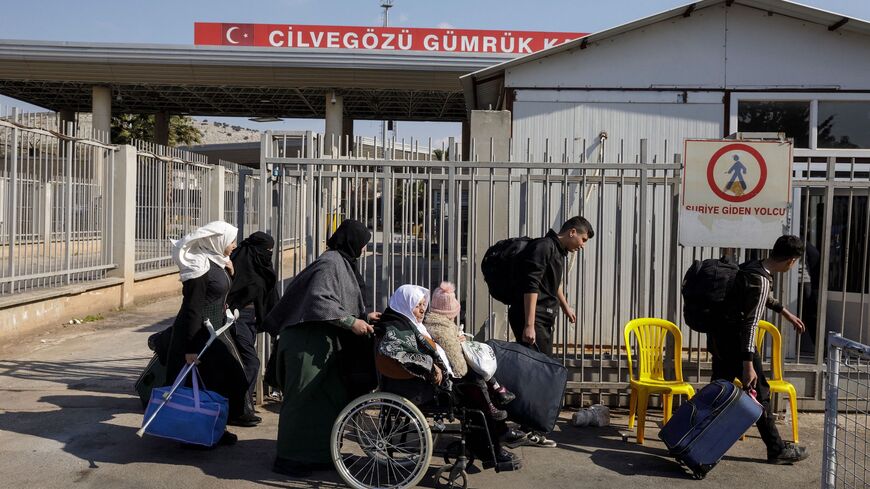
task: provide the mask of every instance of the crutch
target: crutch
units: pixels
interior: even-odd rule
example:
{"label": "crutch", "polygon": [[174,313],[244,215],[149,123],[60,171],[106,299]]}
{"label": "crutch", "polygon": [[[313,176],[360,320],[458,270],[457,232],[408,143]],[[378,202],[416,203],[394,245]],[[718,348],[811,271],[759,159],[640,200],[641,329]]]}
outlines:
{"label": "crutch", "polygon": [[178,378],[172,386],[169,392],[163,394],[163,398],[161,403],[150,417],[136,433],[140,437],[144,436],[145,431],[150,424],[162,408],[168,401],[190,372],[201,356],[217,337],[227,330],[239,316],[239,311],[237,309],[233,311],[227,310],[225,324],[219,329],[215,331],[210,319],[206,318],[203,323],[209,334],[209,338],[193,363],[185,365],[182,371],[183,373]]}

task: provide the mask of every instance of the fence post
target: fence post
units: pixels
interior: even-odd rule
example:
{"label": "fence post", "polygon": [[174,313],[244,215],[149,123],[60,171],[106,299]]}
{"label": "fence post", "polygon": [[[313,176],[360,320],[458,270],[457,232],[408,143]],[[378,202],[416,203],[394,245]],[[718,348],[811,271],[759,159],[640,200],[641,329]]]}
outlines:
{"label": "fence post", "polygon": [[834,488],[836,475],[836,446],[837,428],[840,356],[843,350],[833,340],[840,335],[833,332],[828,332],[828,350],[827,383],[825,405],[825,420],[824,431],[822,479],[821,485],[822,489]]}
{"label": "fence post", "polygon": [[133,304],[135,298],[134,293],[136,224],[136,209],[137,151],[135,147],[128,145],[118,146],[115,162],[112,197],[112,251],[117,267],[108,272],[108,276],[124,279],[121,290],[120,307],[127,307]]}
{"label": "fence post", "polygon": [[[17,231],[18,223],[17,211],[18,207],[18,189],[19,131],[18,126],[13,125],[11,130],[12,134],[10,163],[11,167],[9,171],[8,200],[7,205],[9,219],[8,224],[8,276],[14,278],[16,274],[15,268]],[[18,115],[17,109],[12,109],[12,121],[17,123]],[[9,292],[15,289],[15,282],[10,282]]]}
{"label": "fence post", "polygon": [[224,220],[225,188],[225,172],[223,166],[218,165],[210,167],[210,172],[209,179],[211,184],[209,187],[209,217],[207,222],[218,220]]}
{"label": "fence post", "polygon": [[647,297],[648,274],[647,271],[647,241],[647,215],[648,177],[646,164],[648,163],[648,142],[645,138],[640,140],[640,163],[642,167],[639,171],[639,175],[640,179],[638,197],[638,233],[637,242],[638,258],[637,311],[641,316],[645,316],[649,315]]}

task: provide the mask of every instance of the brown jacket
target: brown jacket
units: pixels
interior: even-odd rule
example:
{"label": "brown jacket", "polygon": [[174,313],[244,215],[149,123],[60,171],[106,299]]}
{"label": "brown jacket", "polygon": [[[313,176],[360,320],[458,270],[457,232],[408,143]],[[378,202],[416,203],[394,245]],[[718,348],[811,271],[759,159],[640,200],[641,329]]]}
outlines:
{"label": "brown jacket", "polygon": [[436,343],[444,349],[453,371],[455,375],[461,378],[467,374],[468,368],[461,346],[458,329],[457,325],[445,316],[430,312],[424,319],[423,324],[432,336]]}

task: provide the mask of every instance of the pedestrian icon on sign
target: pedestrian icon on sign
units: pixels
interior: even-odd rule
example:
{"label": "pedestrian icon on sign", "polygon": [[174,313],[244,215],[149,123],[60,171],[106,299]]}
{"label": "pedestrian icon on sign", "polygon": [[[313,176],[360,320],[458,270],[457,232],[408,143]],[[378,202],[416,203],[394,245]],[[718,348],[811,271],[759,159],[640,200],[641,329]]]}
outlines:
{"label": "pedestrian icon on sign", "polygon": [[745,193],[747,186],[743,176],[747,171],[747,167],[741,162],[738,155],[733,155],[734,163],[725,173],[731,173],[732,175],[730,179],[723,189],[726,192],[730,192],[737,196],[741,196]]}

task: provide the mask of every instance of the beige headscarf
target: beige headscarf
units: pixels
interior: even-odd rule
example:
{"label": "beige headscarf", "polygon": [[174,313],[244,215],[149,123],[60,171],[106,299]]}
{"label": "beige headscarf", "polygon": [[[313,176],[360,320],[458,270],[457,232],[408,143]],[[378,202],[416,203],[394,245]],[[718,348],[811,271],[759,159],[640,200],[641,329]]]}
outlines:
{"label": "beige headscarf", "polygon": [[171,254],[180,271],[180,278],[182,282],[205,275],[208,271],[212,262],[222,267],[226,267],[230,258],[224,255],[224,251],[237,237],[238,229],[230,224],[223,221],[214,221],[200,227],[179,240],[170,240],[172,244]]}

